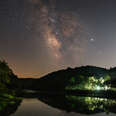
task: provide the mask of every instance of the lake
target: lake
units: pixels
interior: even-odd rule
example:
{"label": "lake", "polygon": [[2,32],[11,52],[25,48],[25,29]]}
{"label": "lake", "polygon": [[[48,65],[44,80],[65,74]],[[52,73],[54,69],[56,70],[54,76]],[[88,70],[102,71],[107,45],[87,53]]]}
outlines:
{"label": "lake", "polygon": [[[39,98],[26,98],[22,99],[21,103],[16,107],[16,105],[14,111],[13,111],[9,114],[4,116],[88,116],[88,115],[95,116],[116,116],[116,100],[108,99],[104,98],[88,97],[73,96],[69,95],[41,95],[37,97]],[[13,109],[10,106],[9,111]],[[7,111],[8,113],[8,108]],[[1,115],[3,116],[5,115]]]}

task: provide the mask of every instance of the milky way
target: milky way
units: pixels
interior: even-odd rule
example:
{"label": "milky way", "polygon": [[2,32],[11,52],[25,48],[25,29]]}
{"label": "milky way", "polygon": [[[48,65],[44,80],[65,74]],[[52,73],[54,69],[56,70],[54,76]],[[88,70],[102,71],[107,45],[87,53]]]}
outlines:
{"label": "milky way", "polygon": [[[50,63],[56,63],[56,65],[60,64],[66,66],[72,66],[81,65],[81,64],[83,61],[85,53],[87,48],[86,48],[88,44],[88,38],[89,36],[82,25],[83,24],[80,24],[78,17],[75,13],[68,11],[58,11],[56,8],[55,0],[49,0],[48,4],[45,3],[40,0],[30,0],[31,4],[33,5],[33,9],[31,17],[28,19],[32,18],[33,19],[31,23],[32,25],[32,29],[35,30],[32,34],[34,35],[33,37],[41,39],[42,42],[44,39],[44,44],[46,44],[46,49],[42,50],[43,51],[47,51],[48,58]],[[38,34],[39,32],[39,36]]]}
{"label": "milky way", "polygon": [[115,33],[116,27],[116,0],[55,0],[0,0],[0,58],[5,59],[13,70],[15,74],[16,74],[20,77],[40,77],[47,74],[47,73],[62,69],[69,67],[77,67],[81,65],[93,65],[103,67],[107,67],[107,68],[116,66],[116,31]]}

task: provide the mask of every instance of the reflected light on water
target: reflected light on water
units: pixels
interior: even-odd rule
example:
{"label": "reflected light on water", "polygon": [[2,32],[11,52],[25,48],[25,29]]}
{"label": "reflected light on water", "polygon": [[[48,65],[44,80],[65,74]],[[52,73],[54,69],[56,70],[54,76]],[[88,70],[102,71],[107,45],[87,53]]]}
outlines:
{"label": "reflected light on water", "polygon": [[[82,114],[85,112],[83,110],[83,113],[79,113],[75,112],[75,114],[72,110],[72,112],[68,112],[64,110],[62,110],[58,108],[51,106],[46,103],[39,101],[41,100],[35,99],[24,99],[16,112],[10,116],[39,116],[37,115],[42,116],[87,116],[86,114]],[[74,103],[78,105],[78,100],[83,104],[84,102],[84,106],[87,108],[88,105],[88,110],[93,111],[97,109],[97,108],[102,109],[104,108],[104,105],[109,105],[116,104],[116,101],[115,100],[111,100],[100,98],[83,97],[71,96],[66,96],[66,98],[69,102],[73,104]],[[104,113],[100,112],[102,113],[98,112],[100,113],[90,114],[93,116],[105,116],[109,113]],[[111,113],[107,116],[115,116],[116,114]],[[54,104],[59,105],[60,103],[58,104],[56,100],[56,103],[54,100]],[[49,99],[44,99],[45,101],[48,100],[49,102]],[[82,109],[85,107],[82,108],[81,107],[81,104],[80,106],[81,110]],[[79,107],[75,108],[78,109]]]}

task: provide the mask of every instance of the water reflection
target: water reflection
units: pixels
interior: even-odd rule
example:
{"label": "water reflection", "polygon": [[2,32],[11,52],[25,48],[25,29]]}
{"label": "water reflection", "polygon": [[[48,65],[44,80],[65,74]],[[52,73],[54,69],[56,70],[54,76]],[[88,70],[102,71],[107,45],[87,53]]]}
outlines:
{"label": "water reflection", "polygon": [[114,113],[116,113],[116,100],[108,99],[101,98],[89,97],[84,97],[74,96],[68,95],[65,95],[61,96],[39,96],[39,100],[40,100],[49,105],[53,107],[57,108],[61,110],[63,110],[67,112],[74,112],[84,114],[94,114],[104,112],[107,114],[111,113],[109,112]]}
{"label": "water reflection", "polygon": [[[110,116],[115,116],[116,110],[116,100],[102,98],[88,97],[83,97],[71,95],[47,95],[43,94],[45,95],[39,95],[38,98],[31,98],[29,99],[25,98],[21,101],[22,100],[14,100],[16,101],[12,104],[7,105],[4,109],[0,111],[0,116],[27,116],[25,115],[32,116],[53,116],[51,115],[56,116],[78,116],[76,115],[81,116],[89,115],[91,114],[93,116],[106,116],[106,114],[110,114]],[[2,105],[0,102],[0,106]]]}

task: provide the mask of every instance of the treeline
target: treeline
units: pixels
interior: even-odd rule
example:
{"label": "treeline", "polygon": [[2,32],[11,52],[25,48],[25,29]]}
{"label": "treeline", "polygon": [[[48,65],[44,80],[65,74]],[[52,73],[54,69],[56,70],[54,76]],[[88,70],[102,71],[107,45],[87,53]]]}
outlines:
{"label": "treeline", "polygon": [[[54,91],[64,91],[66,88],[71,86],[72,87],[76,85],[77,88],[80,88],[77,86],[82,85],[84,85],[83,82],[87,82],[88,78],[89,78],[91,77],[93,84],[97,79],[99,83],[101,76],[105,83],[103,84],[111,84],[112,87],[115,87],[116,83],[116,68],[112,68],[108,70],[108,69],[92,66],[85,66],[73,68],[69,68],[61,70],[48,74],[44,76],[39,79],[28,79],[22,78],[24,79],[17,78],[17,77],[9,67],[7,63],[3,60],[4,61],[0,61],[0,90],[15,90],[17,91],[26,89],[33,90],[38,90],[45,91],[43,90]],[[106,79],[109,81],[105,81],[107,76],[108,77],[111,79]]]}
{"label": "treeline", "polygon": [[[21,99],[19,99],[16,97],[18,92],[18,90],[16,89],[18,89],[15,85],[15,81],[16,83],[18,79],[17,77],[9,67],[7,63],[3,60],[2,62],[0,59],[0,115],[5,116],[10,115],[17,107],[17,106],[21,101]],[[7,109],[11,108],[10,109],[10,110]],[[9,112],[6,112],[7,111]]]}
{"label": "treeline", "polygon": [[3,60],[4,61],[0,61],[0,88],[1,92],[3,89],[4,91],[9,89],[13,89],[14,87],[13,86],[16,80],[17,80],[17,76],[15,75],[14,75],[13,71],[9,68],[8,64]]}
{"label": "treeline", "polygon": [[[97,89],[97,85],[102,86],[109,85],[107,86],[111,85],[111,87],[115,87],[116,83],[116,68],[110,69],[108,71],[108,69],[92,66],[83,66],[71,69],[73,68],[68,68],[64,70],[60,70],[55,72],[49,73],[50,74],[44,76],[39,79],[19,79],[17,84],[21,89],[25,89],[45,91],[64,91],[68,88],[79,89],[87,88],[91,89],[90,86],[90,84],[92,84],[92,88],[96,89],[95,88],[94,86],[95,84]],[[104,84],[102,83],[103,81],[104,83]]]}
{"label": "treeline", "polygon": [[97,78],[98,80],[101,77],[105,77],[103,76],[107,75],[108,71],[106,69],[92,66],[81,66],[83,67],[79,67],[72,69],[73,68],[68,68],[64,70],[60,70],[49,74],[44,76],[39,79],[19,79],[18,84],[16,85],[18,85],[23,89],[39,90],[42,91],[65,91],[66,87],[70,84],[71,84],[72,81],[76,81],[73,83],[77,85],[77,86],[81,83],[83,82],[81,81],[86,81],[88,78],[89,77],[93,76]]}

